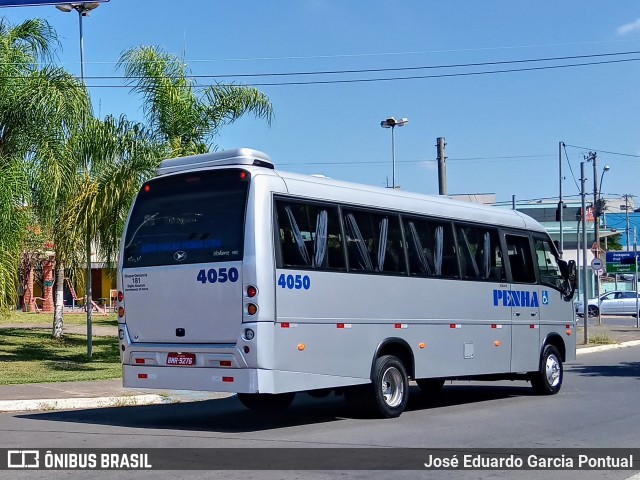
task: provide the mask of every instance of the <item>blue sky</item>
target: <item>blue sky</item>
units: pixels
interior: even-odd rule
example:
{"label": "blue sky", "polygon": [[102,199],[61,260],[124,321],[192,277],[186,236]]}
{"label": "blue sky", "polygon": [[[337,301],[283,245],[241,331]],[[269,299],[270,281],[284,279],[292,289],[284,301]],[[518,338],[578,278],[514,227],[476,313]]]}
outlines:
{"label": "blue sky", "polygon": [[[558,142],[565,141],[573,175],[564,159],[564,195],[576,195],[581,161],[588,148],[600,149],[598,165],[612,167],[604,178],[602,193],[639,195],[640,159],[640,61],[497,74],[441,76],[451,74],[640,58],[639,54],[542,62],[327,75],[238,77],[234,81],[254,84],[335,80],[357,80],[430,75],[438,78],[319,84],[258,86],[271,100],[276,114],[271,126],[249,117],[223,129],[217,143],[221,148],[250,147],[267,152],[281,169],[382,186],[391,181],[391,131],[380,128],[380,121],[389,116],[409,118],[409,125],[396,130],[396,183],[406,190],[437,195],[436,137],[447,138],[448,193],[496,193],[498,201],[558,197]],[[89,77],[122,75],[114,66],[121,52],[133,46],[154,45],[185,57],[194,74],[215,75],[306,72],[425,67],[596,55],[640,51],[640,3],[630,0],[606,1],[578,0],[526,2],[501,0],[429,2],[424,0],[386,1],[326,0],[214,1],[110,0],[84,19],[86,75],[97,115],[126,114],[130,119],[142,120],[141,99],[124,88],[121,80],[93,79]],[[75,12],[65,14],[50,6],[0,9],[0,14],[13,24],[34,16],[47,19],[59,34],[63,46],[58,62],[79,76],[78,18]],[[588,163],[588,190],[593,186],[592,168]]]}

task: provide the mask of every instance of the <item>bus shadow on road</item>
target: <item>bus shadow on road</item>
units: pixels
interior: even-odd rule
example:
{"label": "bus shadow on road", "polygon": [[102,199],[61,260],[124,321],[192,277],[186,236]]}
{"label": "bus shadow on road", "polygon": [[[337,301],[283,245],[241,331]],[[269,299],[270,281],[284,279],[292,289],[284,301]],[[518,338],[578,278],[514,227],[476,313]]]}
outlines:
{"label": "bus shadow on road", "polygon": [[569,368],[572,373],[576,373],[583,376],[596,377],[634,377],[640,380],[640,362],[625,362],[614,365],[573,365]]}
{"label": "bus shadow on road", "polygon": [[[25,419],[116,426],[132,428],[231,433],[253,432],[340,421],[357,420],[378,421],[348,407],[342,396],[334,395],[317,400],[305,394],[299,394],[290,409],[279,412],[266,412],[249,410],[242,406],[236,396],[219,399],[192,402],[143,406],[130,406],[25,414],[18,416]],[[406,414],[412,412],[424,411],[455,406],[532,395],[529,388],[516,386],[463,384],[446,386],[441,391],[433,394],[422,392],[418,387],[412,386]]]}

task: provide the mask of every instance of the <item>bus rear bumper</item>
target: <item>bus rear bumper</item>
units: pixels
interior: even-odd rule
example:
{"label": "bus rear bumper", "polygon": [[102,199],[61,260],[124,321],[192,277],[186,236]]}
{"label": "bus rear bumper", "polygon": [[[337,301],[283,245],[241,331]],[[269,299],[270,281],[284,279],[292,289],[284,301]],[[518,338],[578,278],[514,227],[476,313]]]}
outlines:
{"label": "bus rear bumper", "polygon": [[280,393],[346,386],[369,383],[370,379],[333,376],[276,370],[254,369],[241,369],[197,367],[153,366],[123,365],[123,386],[129,388],[141,388],[171,390],[183,390],[246,393]]}

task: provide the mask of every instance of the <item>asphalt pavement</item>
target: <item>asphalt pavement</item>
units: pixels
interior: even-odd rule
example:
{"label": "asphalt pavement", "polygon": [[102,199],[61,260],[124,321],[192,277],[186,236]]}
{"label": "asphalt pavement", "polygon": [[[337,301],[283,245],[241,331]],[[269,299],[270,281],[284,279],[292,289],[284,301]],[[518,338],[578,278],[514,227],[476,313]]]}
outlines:
{"label": "asphalt pavement", "polygon": [[[217,392],[167,391],[123,388],[121,379],[84,382],[66,382],[10,385],[0,386],[0,413],[8,412],[62,410],[176,403],[206,400],[229,397],[234,394]],[[602,340],[611,340],[613,344],[587,345],[583,343],[584,338],[583,319],[579,319],[577,331],[578,355],[582,355],[600,351],[640,345],[640,328],[636,328],[636,319],[629,317],[602,317],[602,324],[598,325],[598,318],[590,318],[587,330],[590,338],[596,337]],[[24,325],[0,325],[0,329],[5,328],[31,328]],[[103,327],[112,329],[115,336],[115,327]],[[99,333],[112,334],[106,331]]]}

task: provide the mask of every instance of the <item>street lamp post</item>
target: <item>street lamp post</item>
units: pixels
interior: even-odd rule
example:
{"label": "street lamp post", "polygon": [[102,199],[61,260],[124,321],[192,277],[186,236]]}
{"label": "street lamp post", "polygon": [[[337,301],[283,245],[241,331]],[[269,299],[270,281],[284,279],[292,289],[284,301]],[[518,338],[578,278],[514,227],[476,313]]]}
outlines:
{"label": "street lamp post", "polygon": [[[595,154],[593,160],[594,172],[594,176],[596,180],[594,184],[594,196],[595,200],[594,205],[594,220],[596,252],[596,256],[599,256],[600,252],[600,216],[604,209],[603,203],[601,198],[602,182],[605,173],[609,171],[610,167],[607,165],[604,166],[600,178],[600,189],[598,190],[596,163]],[[596,298],[600,298],[600,276],[599,272],[596,272]],[[602,325],[601,313],[600,308],[598,311],[598,325]]]}
{"label": "street lamp post", "polygon": [[391,128],[392,148],[392,188],[395,189],[396,188],[395,177],[395,163],[396,165],[395,156],[395,142],[394,133],[395,127],[402,127],[408,123],[408,118],[402,118],[397,120],[393,117],[389,117],[381,122],[380,124],[382,128]]}
{"label": "street lamp post", "polygon": [[81,79],[84,84],[85,73],[84,70],[84,57],[83,34],[83,23],[82,18],[89,15],[90,11],[95,9],[101,4],[98,2],[79,2],[77,3],[72,3],[59,5],[55,5],[57,9],[63,12],[68,13],[75,9],[78,13],[79,19],[80,51]]}
{"label": "street lamp post", "polygon": [[[80,56],[81,74],[81,78],[83,85],[85,82],[83,33],[83,17],[88,16],[91,11],[97,8],[101,4],[98,2],[77,2],[68,4],[56,5],[57,9],[63,12],[68,13],[74,10],[78,12],[79,20]],[[88,246],[86,274],[87,275],[86,284],[86,299],[85,304],[87,312],[87,357],[92,358],[92,305],[90,301],[92,298],[92,282],[91,259],[91,250]]]}

